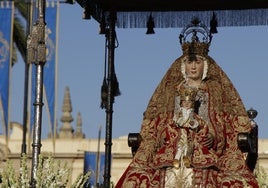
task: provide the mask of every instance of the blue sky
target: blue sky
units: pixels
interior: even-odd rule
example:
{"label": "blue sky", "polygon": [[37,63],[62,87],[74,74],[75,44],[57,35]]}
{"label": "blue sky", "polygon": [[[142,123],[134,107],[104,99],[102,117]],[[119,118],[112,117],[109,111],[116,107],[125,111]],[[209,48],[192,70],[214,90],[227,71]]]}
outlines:
{"label": "blue sky", "polygon": [[[103,79],[104,69],[104,51],[105,37],[98,34],[99,26],[95,20],[82,20],[83,10],[77,3],[73,5],[61,4],[59,17],[58,64],[58,87],[57,110],[58,126],[61,127],[62,123],[60,120],[62,114],[61,110],[63,101],[64,92],[66,85],[70,88],[72,104],[73,109],[72,113],[74,120],[71,125],[75,128],[77,115],[80,111],[82,118],[82,126],[87,138],[97,138],[99,126],[102,126],[102,137],[105,138],[106,115],[105,110],[100,108],[100,91]],[[146,29],[116,29],[119,46],[115,50],[115,69],[119,84],[121,95],[115,98],[115,102],[113,106],[112,137],[114,138],[126,135],[131,132],[139,132],[142,119],[142,115],[146,108],[147,104],[157,85],[169,67],[175,59],[181,55],[181,49],[178,37],[183,28],[172,28],[161,29],[155,28],[155,35],[145,35]],[[248,27],[222,27],[218,28],[218,34],[214,34],[209,55],[216,60],[232,81],[239,93],[245,105],[246,109],[254,108],[258,111],[258,115],[255,120],[259,127],[259,138],[268,138],[268,133],[267,129],[268,123],[268,103],[267,99],[268,93],[268,47],[267,26],[252,26]],[[23,99],[24,67],[23,62],[19,62],[12,68],[11,111],[10,117],[12,121],[22,122]],[[42,137],[46,139],[49,129],[46,120],[47,113],[44,106],[42,129]]]}

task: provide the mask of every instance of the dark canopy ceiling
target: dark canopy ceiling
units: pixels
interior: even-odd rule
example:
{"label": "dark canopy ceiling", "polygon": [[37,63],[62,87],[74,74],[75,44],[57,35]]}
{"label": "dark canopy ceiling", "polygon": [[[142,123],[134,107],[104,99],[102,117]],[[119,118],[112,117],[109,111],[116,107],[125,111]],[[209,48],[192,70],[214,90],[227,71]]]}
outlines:
{"label": "dark canopy ceiling", "polygon": [[191,21],[194,17],[198,17],[204,24],[208,24],[214,11],[218,21],[218,26],[240,26],[263,25],[268,25],[268,0],[236,0],[232,1],[228,0],[186,0],[182,1],[176,0],[76,0],[82,8],[89,8],[91,16],[100,23],[102,16],[114,9],[117,13],[117,27],[122,28],[145,28],[150,13],[153,17],[155,22],[155,27],[163,28],[174,27],[183,27]]}
{"label": "dark canopy ceiling", "polygon": [[179,0],[76,0],[83,8],[86,3],[92,3],[96,4],[100,8],[105,11],[109,11],[113,7],[119,12],[133,12],[156,11],[197,11],[218,10],[234,10],[249,9],[253,9],[268,8],[268,4],[267,0],[238,0],[234,1],[228,0],[187,0],[183,1]]}

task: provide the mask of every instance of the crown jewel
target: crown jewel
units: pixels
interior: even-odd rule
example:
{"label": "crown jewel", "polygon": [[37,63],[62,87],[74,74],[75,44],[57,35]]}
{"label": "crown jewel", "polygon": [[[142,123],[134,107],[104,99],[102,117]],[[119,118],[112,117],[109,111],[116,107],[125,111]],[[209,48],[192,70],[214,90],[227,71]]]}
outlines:
{"label": "crown jewel", "polygon": [[211,42],[212,36],[209,30],[205,25],[201,24],[200,20],[198,18],[194,18],[191,23],[192,24],[187,25],[182,31],[179,37],[180,43],[182,47],[183,53],[183,54],[190,55],[199,55],[206,56],[208,55],[209,47]]}

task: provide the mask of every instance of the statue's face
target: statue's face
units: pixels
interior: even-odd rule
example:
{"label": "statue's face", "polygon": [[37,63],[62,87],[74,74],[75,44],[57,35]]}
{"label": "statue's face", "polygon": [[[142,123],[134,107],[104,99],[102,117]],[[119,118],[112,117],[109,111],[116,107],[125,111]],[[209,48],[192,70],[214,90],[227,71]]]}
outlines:
{"label": "statue's face", "polygon": [[181,106],[187,109],[193,108],[194,106],[193,107],[194,102],[190,100],[183,100],[181,104]]}
{"label": "statue's face", "polygon": [[202,80],[203,73],[204,69],[204,61],[200,58],[196,58],[196,59],[191,61],[187,61],[185,64],[185,71],[188,79],[197,80]]}

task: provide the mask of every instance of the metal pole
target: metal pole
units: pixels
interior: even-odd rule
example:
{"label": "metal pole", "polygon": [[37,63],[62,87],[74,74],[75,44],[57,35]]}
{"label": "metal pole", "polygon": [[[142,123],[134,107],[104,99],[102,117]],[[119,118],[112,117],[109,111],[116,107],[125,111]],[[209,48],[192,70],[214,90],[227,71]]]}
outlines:
{"label": "metal pole", "polygon": [[31,187],[36,187],[37,170],[39,161],[39,156],[41,149],[41,131],[43,99],[43,68],[46,61],[46,56],[45,33],[45,0],[39,0],[38,3],[39,17],[36,24],[33,28],[31,39],[29,42],[31,44],[28,46],[32,47],[31,61],[36,65],[36,82],[35,91],[34,114],[33,138],[32,149],[32,160],[31,183]]}
{"label": "metal pole", "polygon": [[97,153],[96,168],[96,176],[95,180],[96,184],[96,187],[99,188],[99,175],[100,171],[99,173],[100,169],[100,147],[101,131],[101,126],[99,127],[98,138],[98,142]]}
{"label": "metal pole", "polygon": [[[22,139],[21,154],[25,153],[26,154],[27,147],[26,140],[28,114],[28,98],[29,80],[29,67],[31,62],[28,61],[28,57],[25,63],[25,71],[24,76],[25,74],[24,87],[24,98],[23,115],[23,132]],[[27,36],[30,35],[31,28],[32,24],[32,0],[28,0],[27,5]],[[28,56],[28,54],[26,55]]]}
{"label": "metal pole", "polygon": [[114,11],[110,11],[109,19],[108,38],[108,78],[107,76],[108,84],[108,95],[107,99],[106,118],[106,127],[105,148],[105,158],[104,179],[104,186],[105,188],[109,188],[110,187],[111,167],[111,156],[112,136],[112,121],[113,107],[114,97],[112,91],[113,90],[112,85],[112,77],[114,73],[113,68],[114,60],[115,40],[115,28],[116,12]]}

